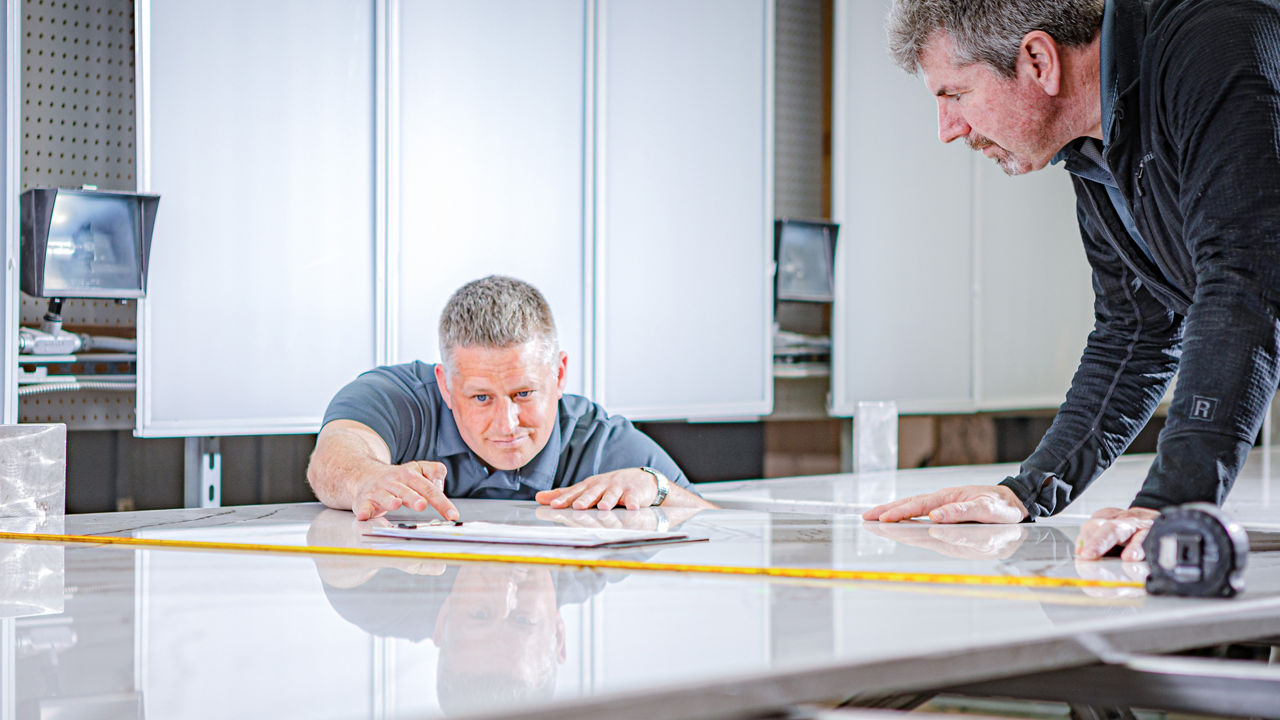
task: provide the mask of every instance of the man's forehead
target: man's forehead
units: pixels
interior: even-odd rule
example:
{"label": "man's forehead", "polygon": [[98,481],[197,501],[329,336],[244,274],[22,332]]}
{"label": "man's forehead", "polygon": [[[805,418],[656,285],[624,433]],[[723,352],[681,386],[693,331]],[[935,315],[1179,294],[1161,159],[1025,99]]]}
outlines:
{"label": "man's forehead", "polygon": [[498,347],[483,345],[468,345],[456,347],[453,352],[456,359],[462,362],[479,365],[502,364],[508,364],[531,359],[535,356],[535,343],[530,341],[522,343]]}
{"label": "man's forehead", "polygon": [[992,82],[999,82],[1003,79],[998,76],[987,66],[981,63],[956,64],[948,58],[945,63],[930,66],[920,62],[922,80],[930,93],[939,96],[947,95],[970,91],[979,86],[984,86]]}
{"label": "man's forehead", "polygon": [[953,53],[954,45],[949,35],[941,31],[934,33],[922,49],[918,58],[918,65],[925,83],[932,92],[937,92],[956,80],[958,76],[972,69],[973,65],[960,65],[955,62]]}
{"label": "man's forehead", "polygon": [[482,383],[498,380],[510,381],[539,379],[551,369],[534,343],[530,342],[519,345],[500,348],[478,346],[460,347],[454,350],[455,375],[465,383]]}

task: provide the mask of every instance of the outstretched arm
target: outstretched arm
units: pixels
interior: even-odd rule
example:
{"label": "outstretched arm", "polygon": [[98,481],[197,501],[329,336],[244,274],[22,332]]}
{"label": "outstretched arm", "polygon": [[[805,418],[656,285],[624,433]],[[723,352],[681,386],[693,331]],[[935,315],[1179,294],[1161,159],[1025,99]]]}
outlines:
{"label": "outstretched arm", "polygon": [[413,461],[400,465],[393,465],[386,442],[374,431],[364,424],[350,420],[332,420],[322,428],[307,470],[307,478],[318,499],[330,508],[353,511],[358,519],[365,520],[405,506],[420,512],[431,506],[446,519],[455,520],[460,516],[457,507],[444,495],[445,466],[439,462]]}

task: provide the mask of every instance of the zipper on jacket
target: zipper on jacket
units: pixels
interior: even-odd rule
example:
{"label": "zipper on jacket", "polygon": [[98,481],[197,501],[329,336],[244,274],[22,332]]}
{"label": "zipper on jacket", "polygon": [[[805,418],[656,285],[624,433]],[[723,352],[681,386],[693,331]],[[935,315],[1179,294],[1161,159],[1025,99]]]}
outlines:
{"label": "zipper on jacket", "polygon": [[1136,172],[1135,181],[1135,190],[1138,197],[1143,197],[1145,193],[1143,192],[1142,180],[1145,169],[1145,163],[1154,157],[1154,153],[1149,153],[1140,160],[1139,166]]}
{"label": "zipper on jacket", "polygon": [[[1124,251],[1117,229],[1112,224],[1112,220],[1101,212],[1098,201],[1091,192],[1086,191],[1086,195],[1093,211],[1093,217],[1097,220],[1101,230],[1107,234],[1105,240],[1109,241],[1113,250],[1120,256],[1121,260],[1148,289],[1160,288],[1167,293],[1168,289],[1167,283],[1157,282],[1153,276],[1143,270],[1131,252]],[[1123,237],[1129,238],[1127,229],[1122,226],[1118,229],[1125,231]],[[1140,163],[1139,178],[1142,165]],[[1130,238],[1129,243],[1135,244]]]}
{"label": "zipper on jacket", "polygon": [[[1161,278],[1144,271],[1133,254],[1124,249],[1120,237],[1129,238],[1127,229],[1113,227],[1110,219],[1101,214],[1098,200],[1092,193],[1086,190],[1085,195],[1096,219],[1100,230],[1105,233],[1103,240],[1109,242],[1112,248],[1119,255],[1121,260],[1163,306],[1176,312],[1184,314],[1185,310],[1170,306],[1166,299],[1174,301],[1183,306],[1179,289],[1170,282],[1153,258],[1152,264]],[[1124,236],[1118,235],[1118,230],[1124,230]],[[1153,155],[1148,155],[1144,160],[1150,159]]]}

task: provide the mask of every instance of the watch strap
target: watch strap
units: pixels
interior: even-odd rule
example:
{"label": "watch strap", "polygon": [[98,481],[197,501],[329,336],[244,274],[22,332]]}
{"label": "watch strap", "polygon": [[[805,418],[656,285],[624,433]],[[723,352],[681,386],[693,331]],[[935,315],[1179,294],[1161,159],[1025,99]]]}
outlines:
{"label": "watch strap", "polygon": [[662,504],[668,496],[670,488],[670,483],[667,477],[656,469],[646,466],[641,466],[639,469],[643,472],[650,474],[654,479],[657,487],[657,494],[650,506],[658,506]]}

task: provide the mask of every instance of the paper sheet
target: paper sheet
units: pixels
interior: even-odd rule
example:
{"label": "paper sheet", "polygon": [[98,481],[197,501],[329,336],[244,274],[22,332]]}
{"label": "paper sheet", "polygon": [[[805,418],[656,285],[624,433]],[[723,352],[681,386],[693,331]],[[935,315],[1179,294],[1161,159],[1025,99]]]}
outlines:
{"label": "paper sheet", "polygon": [[586,548],[613,548],[666,543],[702,541],[707,539],[673,532],[657,532],[608,528],[583,528],[560,526],[528,525],[482,522],[467,522],[460,524],[418,524],[413,527],[404,527],[405,523],[395,526],[374,528],[366,534],[375,536],[436,541],[510,544]]}

